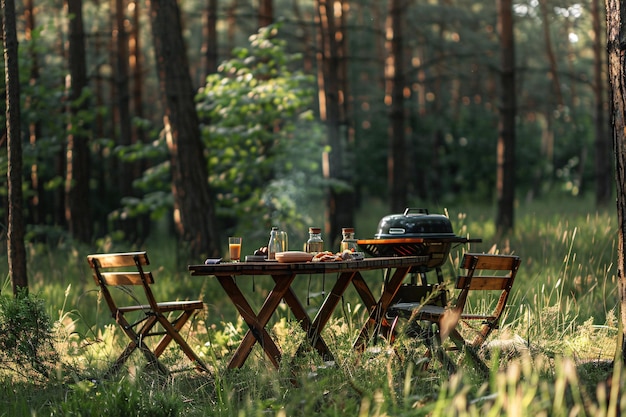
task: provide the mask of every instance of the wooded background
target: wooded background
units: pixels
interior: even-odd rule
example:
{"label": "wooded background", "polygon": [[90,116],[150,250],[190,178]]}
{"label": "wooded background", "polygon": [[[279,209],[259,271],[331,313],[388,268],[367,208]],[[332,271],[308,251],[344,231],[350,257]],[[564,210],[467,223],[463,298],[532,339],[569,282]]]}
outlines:
{"label": "wooded background", "polygon": [[[54,2],[26,0],[17,6],[15,18],[19,43],[23,211],[27,239],[73,238],[86,242],[120,232],[128,242],[141,242],[150,232],[154,220],[165,215],[194,254],[218,254],[224,237],[235,229],[265,232],[273,225],[307,228],[321,201],[326,209],[324,231],[329,241],[338,238],[341,227],[354,225],[354,211],[369,198],[388,200],[390,212],[399,212],[416,200],[440,206],[480,200],[498,207],[497,225],[503,233],[513,228],[513,201],[563,193],[580,196],[593,192],[598,205],[610,204],[614,189],[612,144],[608,121],[606,31],[603,4],[596,0],[581,2],[555,0],[523,1],[296,0],[116,1],[107,2],[67,0],[63,8]],[[8,181],[6,141],[2,139],[1,182]],[[8,217],[9,197],[2,185],[2,219]]]}

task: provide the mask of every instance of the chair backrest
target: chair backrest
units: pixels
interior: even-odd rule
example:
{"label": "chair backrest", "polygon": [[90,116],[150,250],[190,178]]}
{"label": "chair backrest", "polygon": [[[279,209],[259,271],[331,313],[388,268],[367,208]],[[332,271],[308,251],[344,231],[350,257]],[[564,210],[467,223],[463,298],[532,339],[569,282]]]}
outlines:
{"label": "chair backrest", "polygon": [[[467,273],[458,275],[456,286],[457,290],[465,287],[468,279],[470,277],[469,290],[503,290],[508,289],[512,286],[520,264],[519,256],[466,253],[460,268],[465,269]],[[471,264],[475,261],[475,265]]]}
{"label": "chair backrest", "polygon": [[504,308],[521,262],[519,256],[509,255],[498,255],[488,254],[466,253],[461,264],[460,268],[467,272],[459,274],[456,284],[457,289],[470,290],[467,292],[480,291],[501,291],[498,303],[492,315],[499,317]]}
{"label": "chair backrest", "polygon": [[[142,286],[146,295],[147,301],[154,309],[156,302],[149,286],[154,283],[154,278],[151,272],[144,271],[143,267],[149,265],[149,261],[146,251],[143,252],[135,252],[88,255],[87,259],[94,272],[93,276],[97,284],[99,285],[109,307],[114,315],[117,308],[116,304],[107,287],[112,286]],[[132,266],[134,270],[125,270]]]}

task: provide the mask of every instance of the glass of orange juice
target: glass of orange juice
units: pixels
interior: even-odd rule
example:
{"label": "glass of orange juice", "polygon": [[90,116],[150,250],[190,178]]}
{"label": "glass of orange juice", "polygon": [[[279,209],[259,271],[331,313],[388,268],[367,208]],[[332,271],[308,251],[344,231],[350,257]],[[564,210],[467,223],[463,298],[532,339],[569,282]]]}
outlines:
{"label": "glass of orange juice", "polygon": [[229,252],[230,258],[232,262],[239,262],[240,260],[241,255],[242,237],[229,237]]}

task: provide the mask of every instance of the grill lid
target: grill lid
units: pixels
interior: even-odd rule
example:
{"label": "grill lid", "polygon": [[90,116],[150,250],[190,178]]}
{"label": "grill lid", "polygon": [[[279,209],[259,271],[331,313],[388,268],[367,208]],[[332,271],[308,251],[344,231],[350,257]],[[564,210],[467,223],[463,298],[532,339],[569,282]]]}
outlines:
{"label": "grill lid", "polygon": [[419,208],[406,208],[403,214],[394,214],[385,216],[380,220],[375,238],[380,239],[419,237],[454,237],[451,222],[446,216],[439,214],[429,214],[427,209]]}

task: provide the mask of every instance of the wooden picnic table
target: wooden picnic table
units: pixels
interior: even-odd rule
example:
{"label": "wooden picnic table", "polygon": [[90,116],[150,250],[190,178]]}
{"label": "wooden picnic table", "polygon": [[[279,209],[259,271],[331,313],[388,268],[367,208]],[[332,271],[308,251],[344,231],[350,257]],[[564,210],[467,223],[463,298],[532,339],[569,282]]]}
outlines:
{"label": "wooden picnic table", "polygon": [[[238,368],[243,366],[255,343],[259,343],[274,366],[278,369],[281,358],[281,351],[266,329],[267,324],[283,299],[307,335],[307,341],[326,360],[333,360],[332,352],[322,336],[322,332],[348,286],[352,284],[369,312],[369,315],[353,345],[357,351],[363,351],[374,332],[383,324],[386,311],[403,281],[412,268],[426,266],[429,260],[429,255],[420,256],[381,257],[335,262],[306,262],[282,263],[270,261],[189,265],[188,268],[192,276],[214,276],[221,285],[249,328],[228,364],[228,368]],[[323,275],[337,273],[337,279],[323,301],[321,306],[314,318],[310,318],[301,300],[301,296],[291,287],[297,276]],[[237,281],[235,277],[242,276],[253,277],[263,275],[273,278],[274,285],[267,295],[262,306],[258,312],[254,311],[239,286],[244,280]],[[362,276],[362,272],[371,270],[389,270],[380,297],[375,296]]]}

